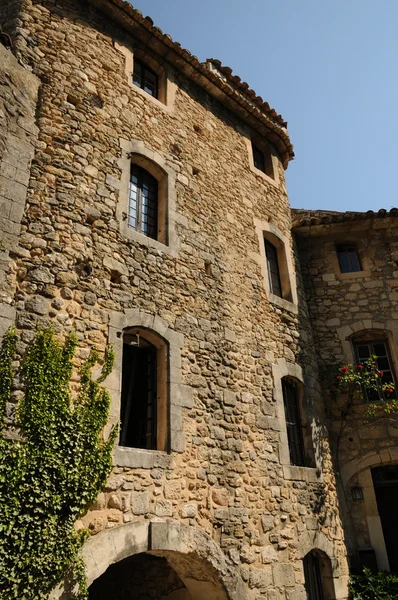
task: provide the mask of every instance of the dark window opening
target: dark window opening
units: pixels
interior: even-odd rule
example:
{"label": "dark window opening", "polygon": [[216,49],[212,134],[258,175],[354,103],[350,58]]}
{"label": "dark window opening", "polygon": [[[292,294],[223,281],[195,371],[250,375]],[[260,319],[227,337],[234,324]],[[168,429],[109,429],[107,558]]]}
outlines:
{"label": "dark window opening", "polygon": [[277,250],[276,247],[267,240],[264,240],[265,246],[268,273],[270,292],[277,296],[282,297],[282,290],[279,267]]}
{"label": "dark window opening", "polygon": [[341,244],[336,247],[339,265],[341,273],[357,272],[362,270],[361,267],[357,251],[356,246],[351,244]]}
{"label": "dark window opening", "polygon": [[129,199],[128,226],[153,239],[157,239],[158,219],[158,183],[156,179],[145,170],[133,163],[131,167]]}
{"label": "dark window opening", "polygon": [[157,348],[137,334],[127,334],[124,336],[123,353],[121,407],[121,424],[120,445],[133,448],[150,449],[157,449]]}
{"label": "dark window opening", "polygon": [[282,387],[288,442],[291,464],[298,466],[306,466],[306,462],[302,427],[298,394],[297,385],[289,379],[284,378],[282,381]]}
{"label": "dark window opening", "polygon": [[256,168],[272,178],[274,177],[272,158],[270,151],[265,151],[259,148],[259,147],[252,143],[252,147],[253,161],[255,168]]}
{"label": "dark window opening", "polygon": [[133,83],[148,93],[153,97],[158,98],[158,78],[155,72],[139,60],[134,60]]}
{"label": "dark window opening", "polygon": [[[377,367],[383,373],[383,377],[380,380],[381,385],[391,383],[395,385],[395,375],[392,367],[392,363],[387,340],[376,340],[374,341],[360,341],[354,342],[354,349],[358,364],[363,364],[370,359],[371,355],[377,357],[376,361]],[[364,388],[365,401],[370,402],[374,402],[380,400],[379,393],[383,399],[383,395],[380,387],[380,390]],[[387,397],[392,398],[396,398],[396,389]]]}
{"label": "dark window opening", "polygon": [[304,567],[305,585],[308,600],[324,600],[323,587],[322,582],[320,561],[318,555],[314,552],[309,552],[304,558],[303,563]]}

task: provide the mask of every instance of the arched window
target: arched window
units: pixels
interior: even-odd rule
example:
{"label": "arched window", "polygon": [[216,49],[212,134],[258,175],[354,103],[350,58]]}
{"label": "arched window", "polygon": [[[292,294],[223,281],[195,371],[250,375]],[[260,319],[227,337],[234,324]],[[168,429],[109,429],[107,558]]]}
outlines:
{"label": "arched window", "polygon": [[121,422],[120,445],[125,447],[155,450],[167,450],[167,345],[157,334],[142,328],[132,328],[124,331],[123,340],[122,384],[121,401]]}
{"label": "arched window", "polygon": [[314,457],[312,439],[307,415],[303,408],[303,386],[297,381],[289,376],[282,378],[282,388],[285,416],[290,459],[291,465],[313,467],[314,465]]}
{"label": "arched window", "polygon": [[132,163],[131,167],[129,197],[128,218],[128,226],[133,229],[151,238],[158,239],[158,182],[149,172],[136,164]]}
{"label": "arched window", "polygon": [[318,550],[312,550],[304,557],[303,562],[305,585],[307,600],[332,600],[335,598],[333,581],[332,567],[331,562],[327,555],[323,552]]}

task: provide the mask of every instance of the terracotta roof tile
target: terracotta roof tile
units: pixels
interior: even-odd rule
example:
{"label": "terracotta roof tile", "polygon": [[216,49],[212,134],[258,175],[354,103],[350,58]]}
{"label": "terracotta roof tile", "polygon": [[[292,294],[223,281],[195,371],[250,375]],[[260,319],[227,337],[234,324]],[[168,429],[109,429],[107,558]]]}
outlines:
{"label": "terracotta roof tile", "polygon": [[[234,99],[241,107],[256,118],[261,118],[268,129],[270,134],[270,140],[278,148],[285,168],[294,155],[293,148],[286,129],[287,124],[279,114],[266,102],[252,90],[246,82],[242,82],[240,77],[233,75],[231,67],[223,66],[218,59],[208,59],[204,62],[200,62],[198,58],[182,47],[178,42],[174,42],[170,35],[164,34],[162,30],[154,25],[151,17],[144,17],[142,13],[125,0],[88,0],[93,4],[105,9],[106,5],[118,8],[118,13],[123,13],[134,21],[134,29],[139,25],[143,27],[157,39],[166,45],[185,61],[230,97]],[[183,65],[178,65],[181,69]]]}
{"label": "terracotta roof tile", "polygon": [[295,229],[302,227],[304,227],[344,222],[371,219],[377,219],[389,217],[398,217],[398,208],[391,208],[390,210],[382,209],[376,212],[371,210],[364,212],[358,212],[350,211],[344,212],[317,210],[295,209],[291,209],[292,219],[292,228]]}

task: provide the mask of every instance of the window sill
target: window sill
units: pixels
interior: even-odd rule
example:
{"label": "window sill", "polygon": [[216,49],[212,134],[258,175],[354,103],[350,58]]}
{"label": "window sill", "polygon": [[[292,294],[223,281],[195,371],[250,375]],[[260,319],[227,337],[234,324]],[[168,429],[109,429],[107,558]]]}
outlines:
{"label": "window sill", "polygon": [[171,466],[172,456],[164,451],[133,448],[120,446],[116,446],[113,453],[114,466],[136,468],[150,469],[155,467],[168,468]]}
{"label": "window sill", "polygon": [[[250,170],[256,175],[262,178],[263,180],[277,188],[279,188],[279,182],[278,180],[271,177],[259,169],[253,166],[250,166]],[[274,164],[274,168],[275,170],[275,166]]]}
{"label": "window sill", "polygon": [[370,270],[360,270],[362,271],[348,272],[344,273],[338,272],[336,275],[337,278],[344,281],[344,280],[348,280],[360,278],[367,278],[371,276],[371,274]]}
{"label": "window sill", "polygon": [[157,240],[147,236],[133,229],[128,227],[126,223],[122,223],[120,229],[121,234],[127,238],[136,242],[143,246],[154,249],[173,256],[177,256],[178,249],[177,248],[176,240],[173,240],[172,233],[170,236],[170,241],[169,246]]}
{"label": "window sill", "polygon": [[284,478],[288,480],[294,480],[305,481],[309,483],[315,483],[323,481],[322,474],[318,468],[311,467],[307,467],[292,465],[283,465]]}
{"label": "window sill", "polygon": [[299,313],[298,312],[298,308],[297,304],[294,303],[278,296],[268,292],[268,296],[269,302],[283,309],[291,312],[295,314]]}

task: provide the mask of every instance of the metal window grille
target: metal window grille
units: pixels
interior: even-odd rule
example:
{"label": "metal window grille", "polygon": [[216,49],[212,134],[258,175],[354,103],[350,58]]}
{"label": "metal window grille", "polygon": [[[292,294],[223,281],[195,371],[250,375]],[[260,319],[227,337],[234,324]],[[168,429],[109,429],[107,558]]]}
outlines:
{"label": "metal window grille", "polygon": [[139,346],[128,341],[123,346],[122,390],[121,397],[121,426],[120,445],[128,447],[146,449],[157,449],[157,437],[156,433],[157,427],[157,349],[140,337]]}
{"label": "metal window grille", "polygon": [[132,164],[131,169],[129,197],[128,226],[153,239],[157,239],[158,201],[158,181],[146,171],[136,165]]}
{"label": "metal window grille", "polygon": [[155,72],[140,61],[134,59],[133,83],[154,97],[158,99],[158,78]]}
{"label": "metal window grille", "polygon": [[[373,341],[359,341],[354,343],[354,349],[358,364],[364,364],[373,354],[377,357],[376,362],[378,369],[383,372],[383,376],[381,380],[382,384],[386,384],[391,383],[395,385],[396,378],[392,367],[392,363],[387,340],[375,340]],[[378,391],[373,389],[365,388],[364,390],[365,400],[368,402],[373,402],[380,399]],[[389,398],[396,398],[396,389],[390,394]]]}
{"label": "metal window grille", "polygon": [[282,297],[282,290],[280,276],[279,265],[278,261],[277,250],[268,240],[264,240],[265,246],[267,265],[268,274],[270,290],[271,293],[280,297]]}
{"label": "metal window grille", "polygon": [[282,379],[282,387],[288,442],[291,465],[305,466],[305,459],[304,444],[297,388],[296,384],[294,382],[287,379]]}
{"label": "metal window grille", "polygon": [[316,553],[310,551],[304,558],[303,563],[304,567],[305,585],[307,596],[307,600],[324,600],[320,565],[319,558]]}
{"label": "metal window grille", "polygon": [[340,270],[342,273],[355,272],[361,271],[361,267],[357,251],[356,246],[351,244],[344,244],[336,246],[336,249]]}

